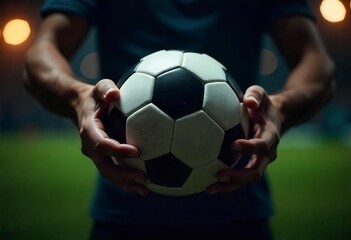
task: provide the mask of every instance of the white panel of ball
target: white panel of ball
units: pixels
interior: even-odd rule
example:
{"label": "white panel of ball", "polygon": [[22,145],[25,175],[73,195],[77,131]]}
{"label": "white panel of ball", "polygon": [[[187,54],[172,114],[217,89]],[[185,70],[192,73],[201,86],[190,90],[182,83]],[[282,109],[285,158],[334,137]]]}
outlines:
{"label": "white panel of ball", "polygon": [[121,95],[119,101],[115,104],[119,109],[125,116],[129,116],[133,112],[142,106],[146,105],[146,104],[151,102],[152,97],[153,93],[155,78],[146,74],[140,73],[135,73],[130,76],[120,89],[120,93]]}
{"label": "white panel of ball", "polygon": [[204,99],[203,106],[203,110],[221,126],[225,131],[231,128],[240,123],[241,116],[241,112],[239,100],[235,93],[229,85],[225,82],[212,82],[214,83],[209,83],[205,85]]}
{"label": "white panel of ball", "polygon": [[[127,143],[134,145],[139,149],[141,154],[140,158],[126,159],[121,159],[124,164],[147,173],[145,161],[171,153],[180,161],[193,169],[182,187],[170,187],[160,186],[149,181],[146,185],[150,190],[166,195],[177,196],[188,195],[203,191],[210,185],[218,181],[216,176],[221,169],[229,167],[217,159],[220,151],[225,131],[231,129],[239,123],[248,137],[249,127],[248,112],[235,93],[228,84],[224,66],[213,58],[205,54],[163,50],[144,57],[135,68],[135,72],[125,81],[121,88],[121,99],[116,105],[127,118],[126,133]],[[152,103],[155,77],[176,67],[181,67],[193,73],[204,83],[204,99],[202,109],[179,119],[174,120]],[[111,104],[110,110],[115,105]],[[117,159],[113,159],[116,164]]]}
{"label": "white panel of ball", "polygon": [[210,118],[204,111],[201,110],[191,114],[177,120],[175,124],[172,147],[172,153],[180,160],[191,168],[197,168],[206,165],[217,158],[219,153],[224,136],[224,132],[217,123]]}
{"label": "white panel of ball", "polygon": [[183,186],[184,189],[194,192],[198,193],[204,191],[205,191],[208,186],[217,182],[218,181],[217,176],[219,170],[223,169],[228,168],[225,164],[218,160],[215,160],[209,164],[200,168],[194,169],[187,180]]}
{"label": "white panel of ball", "polygon": [[172,140],[172,136],[174,124],[174,120],[172,119],[153,104],[151,103],[138,110],[134,113],[127,119],[126,134],[126,138],[128,143],[135,146],[139,148],[140,152],[140,156],[143,160],[147,160],[158,157],[165,154],[169,153]]}
{"label": "white panel of ball", "polygon": [[226,81],[226,75],[224,69],[220,63],[211,57],[205,54],[201,54],[189,52],[185,53],[184,52],[182,67],[188,70],[198,76],[201,80],[205,82],[218,81]]}
{"label": "white panel of ball", "polygon": [[135,70],[136,72],[140,72],[148,74],[152,76],[156,76],[163,72],[165,72],[168,70],[173,69],[177,67],[180,67],[182,63],[183,53],[184,52],[178,51],[159,51],[143,58],[139,65],[137,66]]}

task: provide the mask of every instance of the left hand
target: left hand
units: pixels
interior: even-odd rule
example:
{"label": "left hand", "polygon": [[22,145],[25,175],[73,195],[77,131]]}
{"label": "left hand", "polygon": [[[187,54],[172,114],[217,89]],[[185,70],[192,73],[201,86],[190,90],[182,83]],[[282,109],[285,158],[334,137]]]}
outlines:
{"label": "left hand", "polygon": [[213,194],[230,192],[235,190],[261,178],[268,164],[275,160],[277,156],[277,148],[280,138],[280,130],[282,122],[281,118],[268,95],[262,87],[254,85],[248,88],[244,95],[243,102],[248,109],[252,130],[252,138],[248,139],[239,139],[234,141],[231,146],[232,153],[242,153],[251,155],[250,160],[244,168],[239,170],[227,169],[222,170],[217,174],[218,182],[208,187],[206,192]]}

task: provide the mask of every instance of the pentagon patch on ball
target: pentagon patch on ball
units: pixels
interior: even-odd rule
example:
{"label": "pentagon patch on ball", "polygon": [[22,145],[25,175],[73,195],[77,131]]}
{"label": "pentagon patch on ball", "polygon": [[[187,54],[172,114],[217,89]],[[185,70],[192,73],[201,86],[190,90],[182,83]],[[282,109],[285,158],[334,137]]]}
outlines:
{"label": "pentagon patch on ball", "polygon": [[151,54],[143,58],[129,71],[121,78],[117,85],[120,89],[120,98],[118,102],[111,104],[108,112],[103,120],[108,136],[120,142],[136,146],[140,151],[140,158],[130,159],[124,163],[147,173],[149,180],[146,185],[149,189],[160,194],[176,196],[188,195],[204,191],[207,187],[217,181],[216,175],[221,169],[234,167],[241,156],[234,157],[230,149],[230,143],[236,139],[244,139],[248,138],[249,122],[247,111],[242,102],[242,93],[237,84],[223,65],[213,58],[205,54],[172,50],[163,50]]}

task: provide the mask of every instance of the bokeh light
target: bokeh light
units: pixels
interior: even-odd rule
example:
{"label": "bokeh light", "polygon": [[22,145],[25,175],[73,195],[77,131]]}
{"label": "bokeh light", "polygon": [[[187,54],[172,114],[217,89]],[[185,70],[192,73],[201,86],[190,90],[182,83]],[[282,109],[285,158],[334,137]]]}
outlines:
{"label": "bokeh light", "polygon": [[277,57],[274,52],[268,49],[263,49],[262,48],[260,56],[261,54],[260,70],[260,74],[264,75],[268,75],[273,73],[276,69],[278,65],[278,61]]}
{"label": "bokeh light", "polygon": [[85,77],[89,79],[97,79],[99,76],[99,55],[97,52],[93,52],[88,54],[83,58],[83,59],[80,65],[80,68],[81,72],[84,76]]}
{"label": "bokeh light", "polygon": [[322,15],[327,21],[332,22],[339,22],[344,20],[346,13],[346,9],[342,2],[341,2],[338,0],[323,0],[320,6],[320,10]]}
{"label": "bokeh light", "polygon": [[24,20],[20,19],[13,19],[6,24],[3,30],[3,36],[4,40],[7,44],[14,45],[18,45],[26,41],[28,38],[31,32],[31,30],[28,22]]}

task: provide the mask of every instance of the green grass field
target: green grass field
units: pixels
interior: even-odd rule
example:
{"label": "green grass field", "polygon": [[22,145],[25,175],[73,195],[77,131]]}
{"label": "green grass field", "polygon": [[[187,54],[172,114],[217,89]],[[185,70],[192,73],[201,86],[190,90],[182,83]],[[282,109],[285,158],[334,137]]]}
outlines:
{"label": "green grass field", "polygon": [[[78,136],[68,133],[29,133],[25,134],[1,134],[0,139],[0,239],[9,240],[16,239],[54,239],[87,239],[91,222],[88,216],[88,210],[96,173],[90,160],[81,155]],[[343,146],[336,141],[328,140],[291,139],[287,137],[282,142],[278,158],[269,168],[272,190],[277,212],[272,221],[274,232],[277,239],[351,239],[351,149]]]}

